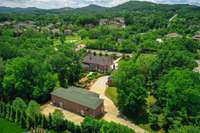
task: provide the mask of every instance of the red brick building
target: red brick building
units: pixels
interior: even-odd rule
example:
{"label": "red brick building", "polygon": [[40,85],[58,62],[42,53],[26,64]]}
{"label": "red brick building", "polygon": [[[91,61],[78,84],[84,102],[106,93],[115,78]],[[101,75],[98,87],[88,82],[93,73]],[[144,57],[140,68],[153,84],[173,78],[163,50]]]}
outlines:
{"label": "red brick building", "polygon": [[83,116],[89,116],[96,117],[100,116],[104,114],[104,103],[102,99],[100,99],[98,94],[91,92],[81,88],[71,87],[67,89],[61,88],[57,89],[53,92],[51,94],[51,100],[54,105],[70,111]]}

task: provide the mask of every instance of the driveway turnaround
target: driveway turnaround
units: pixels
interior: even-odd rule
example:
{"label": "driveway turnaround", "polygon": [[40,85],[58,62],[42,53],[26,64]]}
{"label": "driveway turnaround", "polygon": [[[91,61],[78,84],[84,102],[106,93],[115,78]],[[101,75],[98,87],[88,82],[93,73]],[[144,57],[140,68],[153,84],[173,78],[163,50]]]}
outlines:
{"label": "driveway turnaround", "polygon": [[81,116],[72,112],[66,110],[55,106],[49,103],[46,104],[42,106],[41,107],[41,113],[45,115],[46,116],[48,116],[51,112],[51,114],[57,109],[63,112],[65,119],[69,120],[70,121],[74,122],[74,123],[79,125],[84,119],[85,118]]}
{"label": "driveway turnaround", "polygon": [[116,106],[114,104],[110,99],[105,96],[105,92],[107,87],[106,82],[107,84],[108,78],[110,76],[105,76],[100,78],[90,87],[90,91],[92,91],[99,94],[102,99],[104,99],[104,103],[105,109],[106,114],[104,115],[103,119],[107,121],[113,121],[113,122],[121,124],[130,127],[128,128],[132,128],[136,133],[145,133],[146,131],[133,123],[121,117],[120,118],[120,113]]}

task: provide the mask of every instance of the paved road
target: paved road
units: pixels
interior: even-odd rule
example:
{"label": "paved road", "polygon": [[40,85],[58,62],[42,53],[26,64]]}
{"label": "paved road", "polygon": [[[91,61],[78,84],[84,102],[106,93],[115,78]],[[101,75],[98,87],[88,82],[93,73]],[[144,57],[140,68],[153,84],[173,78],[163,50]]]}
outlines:
{"label": "paved road", "polygon": [[112,121],[117,123],[121,123],[120,124],[128,126],[130,128],[131,128],[137,132],[135,133],[145,133],[146,131],[133,123],[120,117],[120,114],[117,108],[110,99],[105,96],[105,92],[107,87],[106,83],[108,79],[108,76],[106,76],[99,78],[95,83],[95,84],[91,86],[90,90],[99,94],[100,94],[100,97],[104,99],[105,112],[106,112],[105,116],[102,118],[108,121]]}
{"label": "paved road", "polygon": [[110,55],[114,54],[119,57],[122,57],[124,55],[131,57],[132,57],[132,54],[124,53],[112,51],[105,50],[101,50],[89,49],[85,49],[91,52],[96,52],[98,54],[103,53],[101,54],[106,54]]}

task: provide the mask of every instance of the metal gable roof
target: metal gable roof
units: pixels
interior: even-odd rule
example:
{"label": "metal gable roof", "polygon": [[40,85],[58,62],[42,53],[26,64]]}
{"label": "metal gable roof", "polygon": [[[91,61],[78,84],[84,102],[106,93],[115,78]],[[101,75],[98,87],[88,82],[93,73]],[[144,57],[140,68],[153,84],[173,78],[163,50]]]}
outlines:
{"label": "metal gable roof", "polygon": [[96,109],[103,101],[104,100],[100,99],[98,94],[91,92],[81,88],[73,87],[69,87],[68,89],[60,88],[57,89],[53,92],[50,94],[64,99],[65,99],[69,101],[74,102],[81,105],[85,106],[92,109]]}

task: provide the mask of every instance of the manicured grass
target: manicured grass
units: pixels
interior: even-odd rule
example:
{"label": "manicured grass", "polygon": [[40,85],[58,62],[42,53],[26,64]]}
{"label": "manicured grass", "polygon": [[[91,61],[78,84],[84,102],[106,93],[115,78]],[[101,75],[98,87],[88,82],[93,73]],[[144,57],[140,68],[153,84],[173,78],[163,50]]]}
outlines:
{"label": "manicured grass", "polygon": [[17,125],[14,123],[12,123],[6,120],[0,119],[0,133],[23,133],[25,130],[21,128]]}
{"label": "manicured grass", "polygon": [[117,104],[117,94],[118,96],[117,92],[117,88],[113,87],[108,87],[106,90],[106,96],[112,100],[115,105]]}
{"label": "manicured grass", "polygon": [[81,41],[81,37],[79,36],[66,36],[65,39],[65,43],[79,43]]}
{"label": "manicured grass", "polygon": [[66,36],[65,39],[68,40],[81,40],[81,37],[79,36]]}

